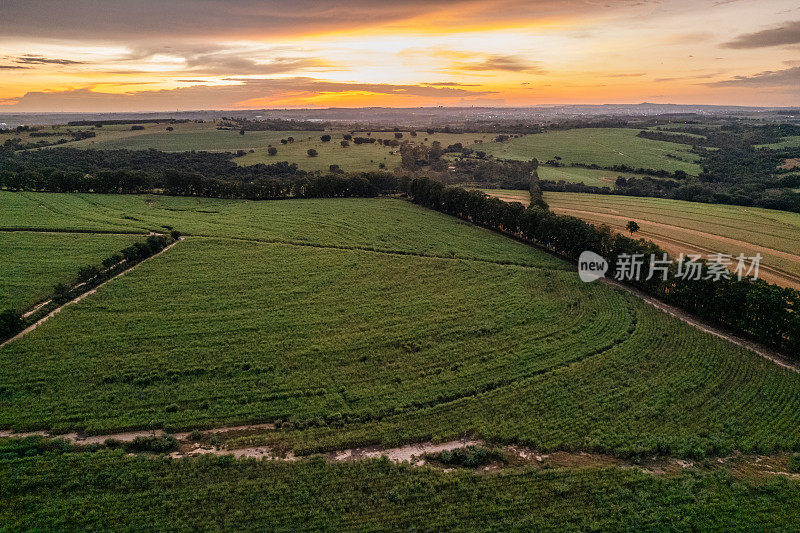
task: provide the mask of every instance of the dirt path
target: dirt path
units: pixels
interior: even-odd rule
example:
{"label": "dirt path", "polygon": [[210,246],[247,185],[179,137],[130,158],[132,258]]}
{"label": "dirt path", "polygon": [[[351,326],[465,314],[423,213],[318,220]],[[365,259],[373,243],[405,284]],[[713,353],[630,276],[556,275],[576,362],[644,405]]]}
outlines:
{"label": "dirt path", "polygon": [[58,307],[16,335],[0,343],[1,348],[29,333],[61,311],[65,307],[79,302],[90,295],[94,293],[109,282],[120,277],[133,270],[139,265],[152,258],[162,254],[186,238],[181,236],[178,240],[172,243],[157,253],[133,265],[101,283],[96,287],[82,294]]}

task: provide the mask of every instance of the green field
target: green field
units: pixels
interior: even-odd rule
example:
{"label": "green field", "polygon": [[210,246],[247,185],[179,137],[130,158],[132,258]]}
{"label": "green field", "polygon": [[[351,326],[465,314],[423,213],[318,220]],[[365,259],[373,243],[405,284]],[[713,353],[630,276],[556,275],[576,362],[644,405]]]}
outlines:
{"label": "green field", "polygon": [[528,160],[536,158],[540,161],[546,161],[558,157],[562,158],[561,162],[568,165],[572,163],[595,164],[602,166],[610,166],[622,164],[635,168],[644,168],[669,171],[682,170],[692,175],[697,175],[700,171],[697,155],[690,152],[690,147],[685,145],[636,137],[639,130],[620,128],[583,128],[539,134],[525,135],[502,143],[492,142],[482,144],[479,149],[498,158],[518,160]]}
{"label": "green field", "polygon": [[757,148],[782,149],[785,148],[800,147],[800,136],[789,136],[784,138],[781,142],[768,144],[758,145],[754,146]]}
{"label": "green field", "polygon": [[760,253],[763,257],[762,277],[770,281],[794,287],[800,287],[800,241],[797,237],[800,232],[800,214],[756,208],[652,198],[574,193],[557,193],[545,192],[545,199],[555,212],[573,215],[594,223],[605,224],[624,234],[627,221],[634,220],[642,227],[638,235],[653,241],[676,257],[680,252],[693,253],[724,253],[736,255],[740,253],[750,256]]}
{"label": "green field", "polygon": [[[131,130],[129,125],[105,126],[96,130],[96,137],[66,144],[74,148],[113,149],[180,151],[196,150],[222,152],[248,151],[246,155],[235,160],[240,165],[267,164],[283,161],[297,164],[301,169],[309,171],[328,171],[331,165],[338,165],[343,171],[377,171],[382,163],[389,171],[400,165],[399,149],[373,143],[357,145],[351,141],[347,147],[340,146],[344,134],[350,133],[344,130],[324,131],[246,131],[243,136],[236,130],[218,130],[216,122],[171,124],[175,131],[166,131],[167,124],[145,124],[143,130]],[[437,140],[445,147],[459,142],[466,146],[491,140],[495,135],[477,133],[457,134],[420,132],[414,138],[409,131],[403,131],[401,139],[430,144]],[[371,137],[377,139],[395,139],[395,132],[354,132],[352,136]],[[270,156],[267,150],[270,145],[279,150],[275,156]],[[315,157],[308,157],[308,149],[315,149],[319,155]],[[281,140],[293,136],[294,142],[281,145]],[[332,136],[330,141],[322,142],[320,137],[325,134]],[[22,136],[27,141],[32,140]]]}
{"label": "green field", "polygon": [[[0,428],[108,431],[151,427],[186,428],[292,419],[297,427],[268,432],[247,442],[280,443],[301,452],[373,443],[391,444],[472,435],[493,441],[522,443],[544,450],[601,450],[621,454],[661,452],[695,456],[741,450],[783,450],[799,448],[800,376],[659,312],[630,295],[599,284],[584,285],[568,265],[530,247],[399,200],[306,200],[251,202],[122,196],[15,194],[17,201],[54,202],[66,213],[72,211],[96,225],[169,223],[192,235],[165,254],[155,257],[0,351],[16,363],[0,368]],[[303,246],[265,241],[306,238]],[[12,214],[0,223],[21,225]]]}
{"label": "green field", "polygon": [[44,233],[21,231],[17,232],[0,232],[0,310],[12,308],[22,310],[51,294],[53,285],[57,283],[71,284],[76,281],[78,269],[88,265],[99,265],[103,259],[110,256],[141,238],[131,235]]}
{"label": "green field", "polygon": [[633,469],[518,469],[488,476],[467,471],[444,472],[375,460],[357,463],[328,465],[318,460],[292,464],[224,458],[174,460],[125,456],[120,453],[97,452],[35,457],[1,461],[0,492],[0,525],[9,531],[24,530],[159,530],[360,531],[389,530],[455,531],[644,530],[682,530],[751,531],[791,529],[800,519],[800,491],[798,484],[775,476],[770,479],[737,479],[726,471],[658,476]]}
{"label": "green field", "polygon": [[640,178],[645,176],[639,174],[592,169],[588,169],[580,167],[553,167],[540,165],[537,170],[538,175],[540,179],[558,182],[563,181],[570,183],[583,183],[589,186],[615,188],[615,182],[618,177],[631,178]]}

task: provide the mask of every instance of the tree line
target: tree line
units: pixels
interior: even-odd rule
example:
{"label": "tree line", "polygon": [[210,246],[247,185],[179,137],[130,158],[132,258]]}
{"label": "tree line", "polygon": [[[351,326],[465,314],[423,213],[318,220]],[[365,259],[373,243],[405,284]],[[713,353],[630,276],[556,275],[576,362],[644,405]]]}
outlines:
{"label": "tree line", "polygon": [[[661,260],[665,252],[650,241],[633,239],[613,232],[606,226],[597,227],[575,217],[557,214],[537,206],[526,208],[518,203],[507,203],[477,191],[445,186],[438,182],[424,178],[411,181],[407,190],[413,202],[541,246],[573,262],[586,250],[599,254],[609,262],[609,277],[617,274],[619,256],[643,254],[642,272],[649,272],[652,257]],[[708,263],[700,262],[701,280],[687,279],[676,276],[677,264],[672,262],[666,282],[659,276],[631,281],[630,285],[675,306],[715,323],[771,346],[796,359],[800,358],[800,292],[758,280],[744,279],[704,279],[710,272]]]}
{"label": "tree line", "polygon": [[77,273],[79,284],[72,286],[61,283],[55,284],[48,303],[28,317],[23,317],[18,309],[7,309],[0,312],[0,341],[7,339],[12,337],[56,308],[99,285],[106,280],[139,262],[160,252],[170,244],[178,240],[181,234],[173,229],[169,235],[150,235],[144,241],[136,242],[117,253],[105,258],[100,265],[88,265],[80,268]]}

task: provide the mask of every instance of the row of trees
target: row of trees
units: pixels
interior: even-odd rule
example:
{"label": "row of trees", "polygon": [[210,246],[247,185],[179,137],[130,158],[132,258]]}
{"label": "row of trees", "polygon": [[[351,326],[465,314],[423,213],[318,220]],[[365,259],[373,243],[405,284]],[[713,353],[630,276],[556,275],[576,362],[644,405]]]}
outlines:
{"label": "row of trees", "polygon": [[[621,263],[618,258],[628,255],[641,254],[644,258],[642,272],[649,272],[652,256],[660,260],[665,252],[649,241],[637,240],[614,233],[606,226],[596,227],[575,217],[557,214],[539,207],[524,208],[520,203],[507,203],[479,192],[446,186],[428,179],[414,179],[408,186],[408,192],[415,203],[446,213],[536,244],[575,262],[583,251],[593,251],[609,261],[609,276],[615,276]],[[666,302],[774,347],[795,358],[800,358],[800,292],[766,283],[762,280],[736,279],[704,279],[709,272],[709,265],[701,262],[700,280],[686,279],[676,276],[676,262],[669,267],[671,271],[665,282],[660,275],[647,280],[645,275],[629,284]]]}
{"label": "row of trees", "polygon": [[163,235],[150,235],[144,241],[136,242],[117,253],[104,259],[101,265],[88,265],[79,269],[76,276],[80,283],[72,286],[61,283],[55,284],[48,304],[44,305],[28,317],[23,318],[18,309],[7,309],[0,312],[0,341],[13,337],[29,325],[59,306],[90,290],[120,272],[143,260],[156,254],[180,238],[180,232],[172,231],[169,236]]}

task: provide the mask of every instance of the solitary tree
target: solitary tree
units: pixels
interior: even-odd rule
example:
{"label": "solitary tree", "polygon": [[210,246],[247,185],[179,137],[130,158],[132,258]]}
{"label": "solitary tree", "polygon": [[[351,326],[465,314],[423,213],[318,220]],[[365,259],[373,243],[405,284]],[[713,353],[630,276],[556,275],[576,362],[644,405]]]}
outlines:
{"label": "solitary tree", "polygon": [[240,135],[244,135],[245,134],[245,130],[243,129],[242,128],[239,132]]}
{"label": "solitary tree", "polygon": [[269,147],[268,150],[268,155],[271,156],[275,156],[277,153],[277,148],[275,147]]}
{"label": "solitary tree", "polygon": [[636,232],[640,231],[640,227],[637,222],[633,221],[629,221],[626,226],[626,229],[630,232],[631,236]]}
{"label": "solitary tree", "polygon": [[349,142],[346,140],[342,140],[340,143],[343,148],[347,147],[349,146]]}
{"label": "solitary tree", "polygon": [[316,157],[318,154],[318,152],[314,149],[308,149],[307,152],[308,157]]}
{"label": "solitary tree", "polygon": [[321,136],[320,139],[323,142],[328,142],[331,140],[331,136],[327,134]]}

